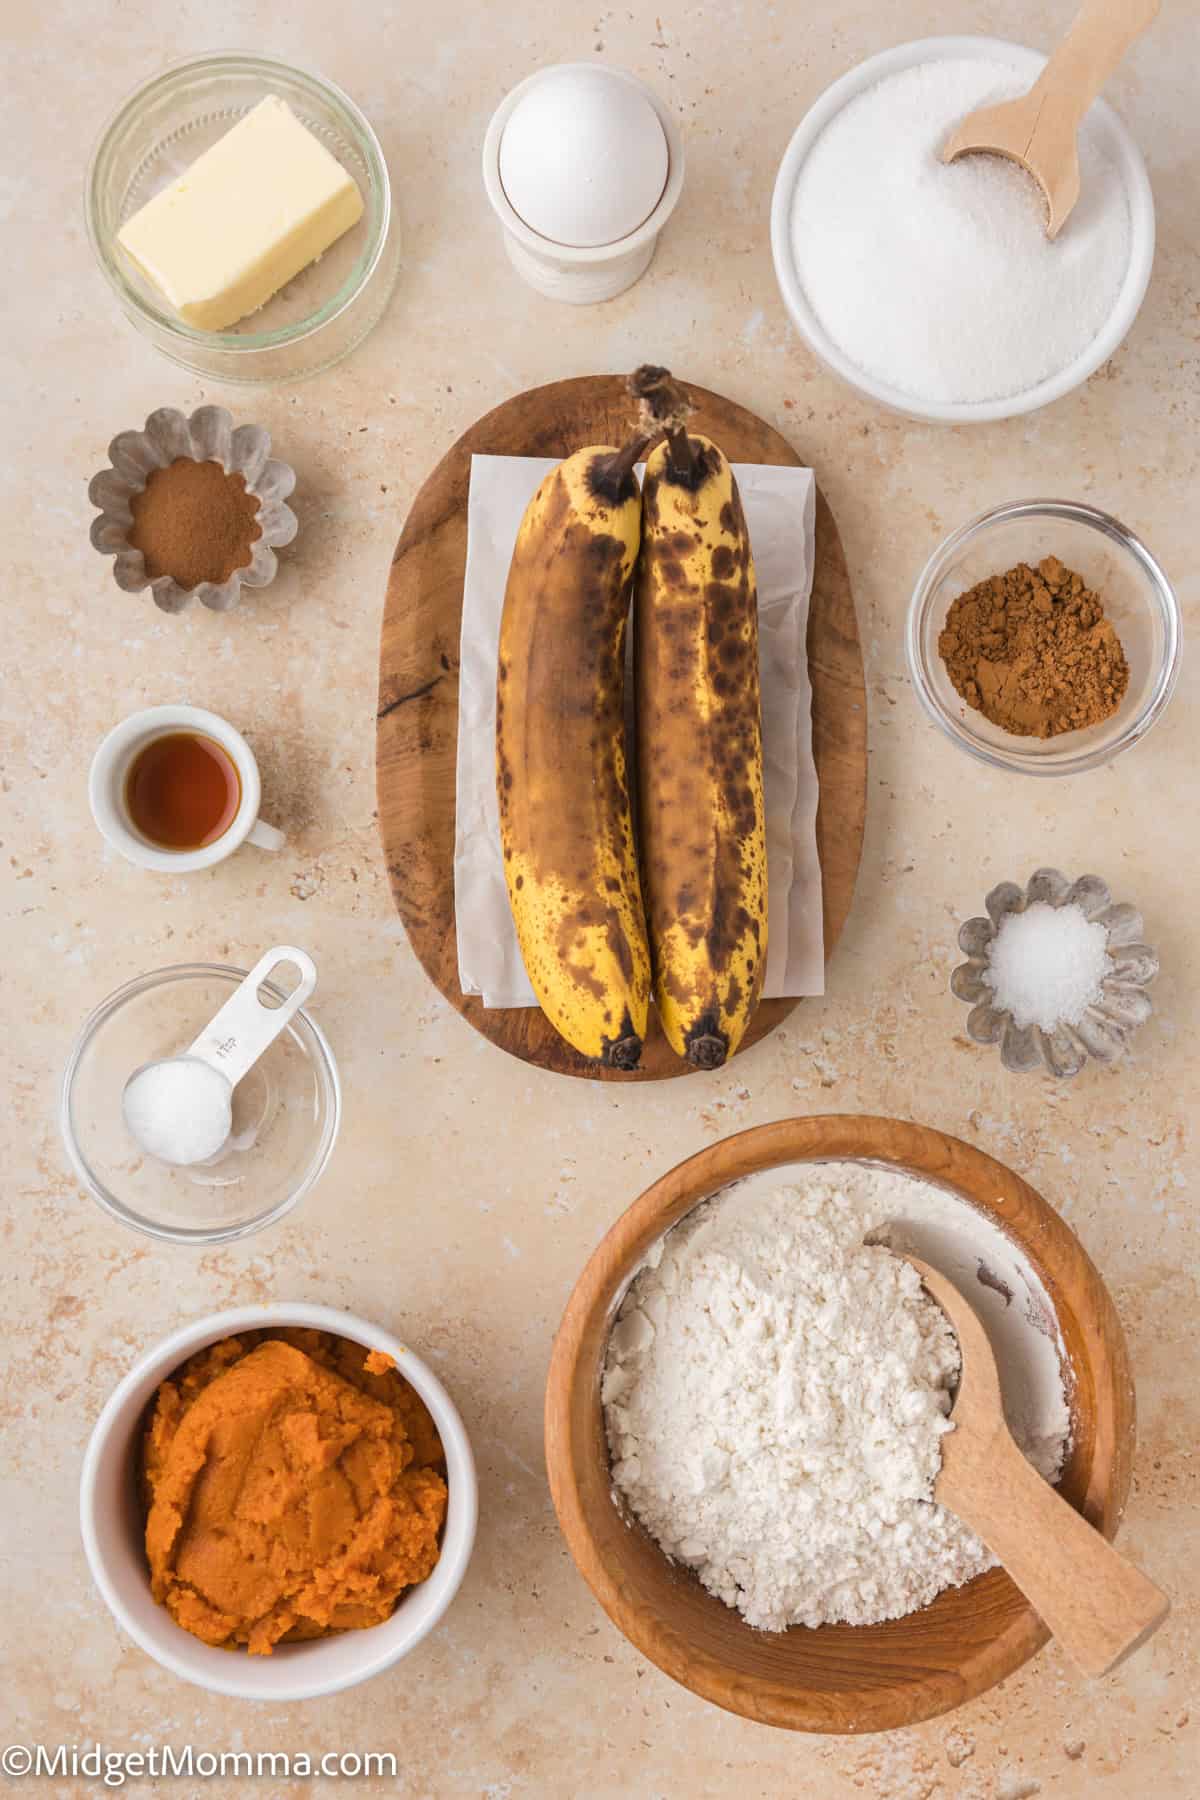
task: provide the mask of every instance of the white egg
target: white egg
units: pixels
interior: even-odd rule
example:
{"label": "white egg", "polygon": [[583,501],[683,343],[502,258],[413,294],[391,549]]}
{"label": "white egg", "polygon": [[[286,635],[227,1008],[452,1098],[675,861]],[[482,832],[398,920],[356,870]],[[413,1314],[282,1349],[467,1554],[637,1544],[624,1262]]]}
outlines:
{"label": "white egg", "polygon": [[535,83],[517,104],[505,125],[499,149],[499,173],[508,201],[526,225],[548,239],[572,247],[600,247],[627,236],[650,217],[667,183],[669,156],[665,133],[653,106],[638,89],[610,70],[565,68]]}

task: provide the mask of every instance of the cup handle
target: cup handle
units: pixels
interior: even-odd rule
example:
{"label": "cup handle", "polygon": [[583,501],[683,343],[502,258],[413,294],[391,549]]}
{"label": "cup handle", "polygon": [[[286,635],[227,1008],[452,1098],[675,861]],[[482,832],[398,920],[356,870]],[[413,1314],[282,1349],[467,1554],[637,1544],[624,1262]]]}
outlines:
{"label": "cup handle", "polygon": [[267,851],[279,851],[287,842],[285,834],[260,818],[255,821],[247,835],[248,841]]}

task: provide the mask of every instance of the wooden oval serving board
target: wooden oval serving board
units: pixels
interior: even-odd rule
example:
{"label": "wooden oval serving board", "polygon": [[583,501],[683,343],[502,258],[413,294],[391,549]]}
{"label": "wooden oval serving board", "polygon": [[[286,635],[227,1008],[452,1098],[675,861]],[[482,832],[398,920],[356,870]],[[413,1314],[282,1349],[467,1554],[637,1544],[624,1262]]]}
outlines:
{"label": "wooden oval serving board", "polygon": [[[497,1046],[539,1067],[580,1077],[638,1081],[692,1072],[670,1050],[653,1017],[639,1070],[629,1073],[598,1066],[565,1044],[538,1008],[488,1009],[459,987],[453,885],[459,656],[471,457],[474,453],[562,458],[588,443],[621,443],[632,431],[635,411],[621,376],[594,376],[561,381],[517,395],[483,417],[458,440],[421,488],[405,523],[392,563],[382,624],[377,729],[377,782],[380,831],[394,898],[415,952],[435,986],[472,1025]],[[810,606],[808,649],[813,696],[813,746],[821,793],[816,828],[822,875],[826,958],[836,945],[851,903],[861,851],[866,805],[866,699],[856,617],[842,548],[833,516],[818,490],[814,589]],[[692,427],[714,438],[733,462],[802,466],[802,459],[773,427],[728,399],[686,383],[696,407]],[[796,999],[763,1001],[744,1040],[746,1047],[761,1039],[794,1009]]]}

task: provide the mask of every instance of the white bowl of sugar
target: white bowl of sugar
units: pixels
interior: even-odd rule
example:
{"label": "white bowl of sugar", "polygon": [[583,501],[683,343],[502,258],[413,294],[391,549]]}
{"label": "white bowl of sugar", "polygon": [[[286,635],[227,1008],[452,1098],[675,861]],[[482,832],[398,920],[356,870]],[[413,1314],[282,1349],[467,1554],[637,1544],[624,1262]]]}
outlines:
{"label": "white bowl of sugar", "polygon": [[999,156],[973,155],[944,166],[939,153],[951,127],[974,107],[1026,91],[1047,61],[1035,50],[985,36],[945,36],[909,42],[866,60],[828,88],[798,125],[780,167],[772,203],[772,247],[777,278],[792,321],[818,359],[851,386],[888,409],[935,422],[984,422],[1032,412],[1078,387],[1113,354],[1130,329],[1145,293],[1154,257],[1154,202],[1141,153],[1127,127],[1104,101],[1094,102],[1080,131],[1081,198],[1058,239],[1044,236],[1044,203],[1031,176]]}

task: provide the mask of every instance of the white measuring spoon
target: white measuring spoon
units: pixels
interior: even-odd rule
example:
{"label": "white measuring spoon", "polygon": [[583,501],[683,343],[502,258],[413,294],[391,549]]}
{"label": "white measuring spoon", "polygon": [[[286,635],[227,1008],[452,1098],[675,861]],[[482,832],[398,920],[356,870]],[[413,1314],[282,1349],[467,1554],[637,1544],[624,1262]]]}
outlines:
{"label": "white measuring spoon", "polygon": [[[316,986],[317,970],[309,954],[293,946],[276,946],[260,959],[186,1052],[174,1057],[157,1059],[136,1070],[123,1089],[122,1108],[127,1128],[146,1152],[173,1166],[192,1166],[216,1157],[231,1137],[233,1089],[275,1041]],[[259,998],[259,988],[281,964],[292,964],[301,974],[296,987],[279,1003],[268,1007]],[[149,1119],[143,1109],[153,1083],[160,1082],[162,1069],[180,1071],[161,1116]],[[188,1126],[187,1154],[180,1156],[178,1126],[182,1117]]]}

